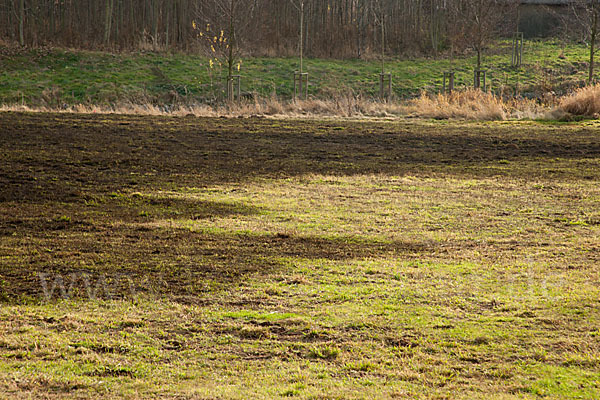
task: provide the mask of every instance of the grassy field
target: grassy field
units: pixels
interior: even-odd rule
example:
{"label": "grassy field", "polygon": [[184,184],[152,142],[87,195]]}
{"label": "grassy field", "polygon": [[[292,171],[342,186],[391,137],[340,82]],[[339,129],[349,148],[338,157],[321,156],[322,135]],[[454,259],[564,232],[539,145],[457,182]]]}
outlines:
{"label": "grassy field", "polygon": [[540,399],[591,399],[600,397],[600,149],[597,120],[577,123],[400,121],[396,122],[298,121],[2,113],[0,123],[0,398],[77,398],[266,399],[290,397],[304,399]]}
{"label": "grassy field", "polygon": [[[211,69],[206,59],[199,56],[176,54],[117,54],[64,50],[44,50],[17,52],[4,51],[9,55],[0,56],[0,103],[38,105],[58,107],[81,103],[103,105],[125,102],[168,104],[179,102],[210,101],[221,94],[224,72],[217,67]],[[587,76],[587,49],[584,45],[563,43],[558,41],[527,41],[525,45],[524,64],[518,71],[510,67],[510,42],[502,41],[495,44],[484,58],[484,67],[488,69],[488,78],[493,91],[513,94],[517,91],[531,96],[554,90],[561,94],[584,83]],[[329,97],[349,92],[366,96],[376,96],[380,69],[380,61],[307,59],[305,68],[311,75],[310,94],[319,97]],[[387,69],[394,74],[394,92],[399,97],[414,96],[423,91],[436,92],[441,89],[443,72],[451,68],[456,69],[458,86],[471,86],[475,57],[466,53],[452,62],[446,58],[389,59]],[[243,76],[243,89],[247,92],[256,92],[262,96],[276,95],[286,99],[292,95],[292,73],[298,66],[295,58],[250,58],[243,60],[240,72]]]}

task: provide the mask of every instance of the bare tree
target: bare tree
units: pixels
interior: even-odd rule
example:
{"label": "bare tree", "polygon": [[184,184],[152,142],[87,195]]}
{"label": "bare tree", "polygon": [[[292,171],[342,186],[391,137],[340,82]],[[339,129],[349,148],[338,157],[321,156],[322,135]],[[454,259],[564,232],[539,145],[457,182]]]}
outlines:
{"label": "bare tree", "polygon": [[378,27],[380,31],[380,35],[381,67],[381,74],[385,74],[385,63],[386,29],[386,11],[382,0],[376,0],[373,8],[374,12],[373,13],[375,20],[375,22]]}
{"label": "bare tree", "polygon": [[464,45],[473,49],[477,54],[476,68],[481,69],[483,53],[490,40],[495,36],[495,30],[497,26],[498,13],[498,0],[463,0],[455,2],[455,7],[454,12],[463,37],[456,39],[464,41]]}
{"label": "bare tree", "polygon": [[518,0],[457,0],[449,3],[448,16],[449,21],[447,30],[448,40],[452,48],[469,48],[476,52],[476,67],[479,71],[482,66],[484,52],[489,45],[494,40],[506,29],[505,25],[511,25],[506,21],[511,21],[511,15],[516,11],[518,4]]}
{"label": "bare tree", "polygon": [[589,59],[588,80],[588,84],[593,83],[595,64],[595,55],[598,50],[596,47],[596,43],[598,38],[599,28],[598,24],[600,13],[600,0],[577,0],[572,5],[573,13],[589,46]]}
{"label": "bare tree", "polygon": [[448,2],[445,0],[430,0],[429,29],[429,34],[431,42],[431,48],[436,55],[447,40],[448,39],[446,30],[450,27],[446,26]]}
{"label": "bare tree", "polygon": [[110,41],[112,27],[114,0],[105,0],[105,13],[104,36],[104,45],[108,45]]}
{"label": "bare tree", "polygon": [[25,29],[26,9],[25,0],[16,0],[16,4],[9,4],[14,7],[13,11],[16,18],[18,35],[18,41],[20,46],[25,46]]}
{"label": "bare tree", "polygon": [[304,44],[304,26],[305,10],[305,6],[306,0],[291,0],[291,2],[298,11],[300,16],[299,25],[299,54],[300,60],[299,71],[301,75],[303,72]]}
{"label": "bare tree", "polygon": [[227,79],[230,80],[234,74],[235,63],[239,64],[241,54],[242,46],[247,39],[248,28],[253,21],[253,14],[256,7],[256,0],[213,0],[212,4],[199,3],[197,9],[198,22],[194,22],[194,25],[199,32],[199,36],[207,48],[211,52],[212,56],[225,63],[227,67]]}
{"label": "bare tree", "polygon": [[356,54],[357,58],[361,58],[363,51],[363,47],[365,39],[369,21],[372,2],[371,0],[355,0],[354,9],[351,18],[355,21],[356,29]]}

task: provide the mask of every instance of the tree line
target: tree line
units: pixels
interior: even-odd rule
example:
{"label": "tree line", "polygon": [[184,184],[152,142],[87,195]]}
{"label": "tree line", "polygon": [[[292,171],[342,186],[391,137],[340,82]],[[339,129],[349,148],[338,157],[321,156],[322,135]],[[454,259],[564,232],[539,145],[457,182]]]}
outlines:
{"label": "tree line", "polygon": [[[0,37],[6,41],[16,42],[24,46],[52,45],[93,49],[130,50],[143,49],[154,50],[177,49],[191,52],[207,44],[198,38],[198,26],[222,27],[225,35],[236,41],[240,49],[248,54],[282,56],[296,54],[299,46],[300,18],[298,4],[301,0],[0,0]],[[508,32],[516,30],[516,0],[303,0],[303,47],[306,55],[316,57],[357,58],[377,55],[385,34],[385,51],[391,54],[426,53],[472,48],[477,51],[484,43],[487,36],[504,31]]]}

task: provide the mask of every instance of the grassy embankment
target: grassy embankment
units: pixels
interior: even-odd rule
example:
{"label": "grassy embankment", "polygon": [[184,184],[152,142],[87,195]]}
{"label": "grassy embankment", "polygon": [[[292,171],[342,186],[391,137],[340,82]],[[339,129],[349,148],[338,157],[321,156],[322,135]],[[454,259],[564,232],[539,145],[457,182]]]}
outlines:
{"label": "grassy embankment", "polygon": [[[29,51],[0,59],[0,103],[59,106],[82,103],[104,105],[124,102],[166,104],[185,101],[190,102],[210,100],[220,91],[223,73],[218,68],[211,70],[203,57],[178,54],[113,54],[63,50],[41,51]],[[498,91],[504,86],[506,91],[513,94],[518,83],[521,92],[543,92],[557,87],[560,92],[584,82],[586,75],[586,46],[550,41],[526,42],[524,60],[525,64],[518,72],[510,68],[510,43],[500,41],[485,58],[484,64],[488,71],[493,90]],[[310,94],[320,97],[329,97],[349,92],[370,96],[377,95],[377,82],[380,65],[377,60],[325,60],[313,59],[306,61],[306,69],[311,75]],[[292,92],[291,73],[297,66],[297,60],[276,58],[253,58],[244,60],[241,73],[244,77],[243,87],[246,92],[256,92],[262,96],[270,96],[275,93],[285,99],[290,97]],[[424,90],[435,92],[440,91],[442,72],[450,68],[451,60],[418,58],[409,60],[391,60],[387,63],[389,71],[393,73],[395,93],[401,97],[415,95]],[[457,73],[457,86],[472,85],[473,56],[459,57],[452,63]]]}
{"label": "grassy embankment", "polygon": [[[0,376],[0,398],[163,398],[236,399],[289,397],[307,399],[414,398],[574,398],[600,397],[600,292],[598,271],[600,244],[600,148],[597,141],[598,121],[574,124],[414,122],[373,123],[29,114],[0,114]],[[56,288],[49,301],[46,295],[62,277],[67,298]]]}

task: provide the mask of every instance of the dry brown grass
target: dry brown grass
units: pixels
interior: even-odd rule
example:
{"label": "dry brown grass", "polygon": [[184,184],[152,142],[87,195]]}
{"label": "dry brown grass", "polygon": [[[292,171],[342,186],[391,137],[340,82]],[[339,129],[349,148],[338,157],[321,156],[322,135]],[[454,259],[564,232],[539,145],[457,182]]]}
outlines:
{"label": "dry brown grass", "polygon": [[491,94],[483,92],[479,90],[468,90],[464,91],[456,91],[449,94],[428,95],[424,93],[420,97],[408,102],[406,108],[409,113],[415,116],[439,119],[458,119],[493,120],[502,120],[507,118],[507,112],[502,100]]}
{"label": "dry brown grass", "polygon": [[385,117],[400,116],[404,115],[404,109],[402,104],[397,102],[383,102],[364,98],[349,94],[341,95],[325,100],[315,99],[300,101],[288,104],[288,112],[293,112],[305,115],[335,116],[344,117]]}
{"label": "dry brown grass", "polygon": [[229,104],[223,104],[212,106],[202,104],[178,105],[169,108],[148,104],[125,103],[113,106],[86,105],[82,104],[60,108],[45,106],[34,107],[18,104],[0,106],[0,111],[49,112],[121,114],[150,115],[194,115],[200,117],[211,117],[220,116],[235,117],[254,116],[291,117],[295,118],[308,117],[387,117],[404,115],[404,105],[394,102],[386,103],[363,99],[357,96],[346,95],[330,99],[313,99],[293,101],[282,100],[276,97],[263,98]]}
{"label": "dry brown grass", "polygon": [[600,84],[589,86],[578,89],[572,94],[561,99],[559,106],[560,109],[570,114],[575,115],[594,117],[598,117],[600,114]]}
{"label": "dry brown grass", "polygon": [[464,91],[456,91],[450,94],[428,95],[424,93],[418,98],[409,101],[405,104],[403,114],[418,117],[440,119],[490,120],[497,120],[514,119],[518,120],[529,119],[554,119],[556,112],[551,110],[556,101],[552,98],[545,98],[540,102],[533,99],[517,98],[504,99],[491,93],[472,89]]}
{"label": "dry brown grass", "polygon": [[112,114],[135,115],[168,115],[181,116],[190,115],[212,117],[225,114],[209,106],[200,104],[185,106],[177,106],[168,110],[152,104],[144,104],[124,103],[117,106],[86,105],[82,104],[59,108],[44,106],[33,107],[26,105],[15,104],[11,105],[0,105],[0,112],[6,112],[10,111],[19,112],[39,112],[44,113],[48,112],[65,113],[90,114]]}
{"label": "dry brown grass", "polygon": [[397,101],[383,102],[349,92],[336,94],[327,99],[314,99],[293,101],[283,100],[274,96],[233,103],[209,106],[204,104],[178,105],[167,107],[150,104],[123,103],[115,106],[77,105],[61,108],[46,106],[33,108],[26,105],[1,105],[0,111],[12,111],[86,113],[151,115],[165,115],[209,117],[221,116],[232,117],[264,116],[278,118],[328,117],[341,118],[381,118],[414,117],[442,119],[491,120],[548,118],[550,108],[547,104],[541,105],[534,100],[520,99],[503,100],[493,94],[476,90],[454,91],[452,94],[422,95],[418,98],[406,101]]}

